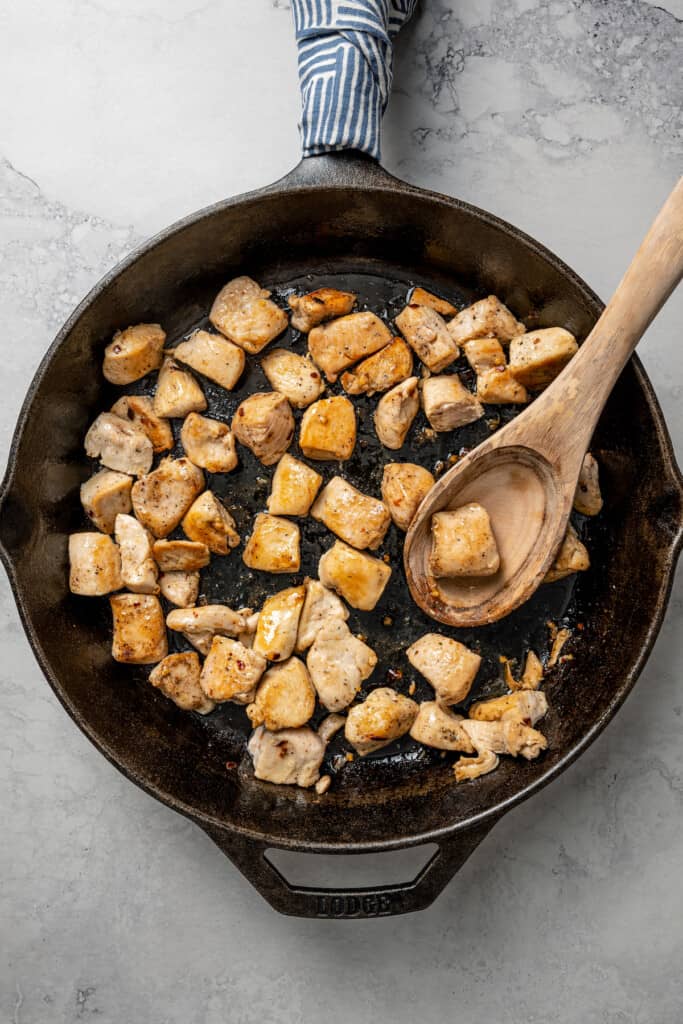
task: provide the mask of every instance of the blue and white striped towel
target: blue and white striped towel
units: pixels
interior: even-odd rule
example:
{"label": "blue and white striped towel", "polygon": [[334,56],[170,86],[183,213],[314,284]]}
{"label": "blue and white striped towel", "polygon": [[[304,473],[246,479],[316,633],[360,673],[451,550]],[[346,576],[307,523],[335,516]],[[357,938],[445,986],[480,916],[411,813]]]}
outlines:
{"label": "blue and white striped towel", "polygon": [[298,64],[302,101],[302,136],[303,156],[309,156],[333,150],[355,149],[380,159],[380,121],[389,97],[392,75],[393,39],[417,5],[417,0],[292,0],[298,51]]}

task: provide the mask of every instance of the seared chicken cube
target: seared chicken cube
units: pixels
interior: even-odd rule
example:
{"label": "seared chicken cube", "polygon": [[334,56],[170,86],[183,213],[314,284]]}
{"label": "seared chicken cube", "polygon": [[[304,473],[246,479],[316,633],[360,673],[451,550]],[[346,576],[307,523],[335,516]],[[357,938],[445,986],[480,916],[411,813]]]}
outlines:
{"label": "seared chicken cube", "polygon": [[166,632],[162,607],[158,598],[152,595],[124,593],[109,598],[113,617],[113,631],[112,654],[115,661],[130,664],[151,664],[161,661],[168,653]]}
{"label": "seared chicken cube", "polygon": [[460,703],[467,697],[481,664],[481,657],[459,642],[439,634],[428,633],[413,643],[406,652],[410,664],[427,679],[434,689],[439,703],[447,706]]}
{"label": "seared chicken cube", "polygon": [[474,749],[467,735],[462,728],[463,716],[457,714],[442,706],[437,701],[427,701],[421,703],[416,717],[413,722],[410,733],[411,738],[427,746],[441,750],[455,750],[473,754]]}
{"label": "seared chicken cube", "polygon": [[318,632],[307,656],[307,666],[313,684],[322,704],[328,711],[339,712],[350,704],[360,689],[361,683],[371,675],[377,663],[375,652],[367,645],[352,634],[344,621],[338,618],[330,618]]}
{"label": "seared chicken cube", "polygon": [[204,477],[202,471],[186,458],[175,459],[165,458],[156,469],[134,484],[132,491],[132,501],[135,514],[142,524],[157,537],[165,537],[177,527],[196,497],[204,489]]}
{"label": "seared chicken cube", "polygon": [[302,652],[311,646],[322,626],[331,619],[348,620],[349,612],[337,594],[323,586],[318,580],[307,578],[305,581],[306,593],[299,621],[296,648],[297,652]]}
{"label": "seared chicken cube", "polygon": [[573,506],[576,511],[584,515],[592,516],[596,515],[601,511],[603,504],[600,488],[598,464],[591,453],[585,453],[574,498]]}
{"label": "seared chicken cube", "polygon": [[195,330],[188,339],[176,346],[170,353],[175,360],[189,367],[228,390],[232,390],[236,385],[243,372],[246,360],[243,350],[223,336],[203,330]]}
{"label": "seared chicken cube", "polygon": [[419,409],[418,377],[410,377],[386,393],[380,400],[374,415],[374,424],[377,435],[380,441],[384,446],[393,450],[397,450],[401,448]]}
{"label": "seared chicken cube", "polygon": [[193,652],[184,652],[168,655],[150,673],[149,682],[184,711],[195,711],[203,715],[212,711],[216,705],[204,693],[199,683],[201,667],[198,655]]}
{"label": "seared chicken cube", "polygon": [[401,737],[410,730],[418,711],[418,705],[412,700],[387,687],[381,687],[372,691],[364,702],[353,707],[348,714],[345,727],[345,737],[361,757],[381,748]]}
{"label": "seared chicken cube", "polygon": [[178,608],[170,611],[165,621],[169,629],[181,633],[204,654],[208,654],[213,638],[218,635],[238,638],[247,628],[247,613],[250,609],[235,611],[224,605],[205,605],[195,608]]}
{"label": "seared chicken cube", "polygon": [[241,542],[233,518],[219,499],[210,491],[204,491],[194,502],[182,520],[183,530],[191,540],[205,544],[212,553],[226,555]]}
{"label": "seared chicken cube", "polygon": [[180,571],[187,572],[199,570],[209,564],[210,558],[209,549],[205,543],[201,542],[182,540],[170,540],[162,539],[154,542],[153,547],[154,558],[162,572],[175,572]]}
{"label": "seared chicken cube", "polygon": [[183,424],[181,431],[181,441],[187,457],[196,465],[212,473],[226,473],[232,471],[237,465],[238,461],[233,434],[227,424],[193,412],[188,415]]}
{"label": "seared chicken cube", "polygon": [[289,401],[277,391],[252,394],[239,405],[232,420],[232,429],[237,440],[250,449],[257,458],[266,466],[275,464],[290,445],[294,434],[295,425]]}
{"label": "seared chicken cube", "polygon": [[271,341],[288,327],[288,315],[269,298],[270,292],[260,287],[258,283],[246,276],[241,276],[230,281],[219,293],[214,302],[210,312],[210,321],[225,336],[250,354],[257,354]]}
{"label": "seared chicken cube", "polygon": [[506,363],[505,352],[500,342],[495,337],[475,338],[464,342],[462,346],[465,355],[471,368],[478,374],[495,367],[504,367]]}
{"label": "seared chicken cube", "polygon": [[426,306],[432,308],[443,317],[453,317],[457,312],[457,308],[449,302],[418,286],[412,289],[408,299],[408,305],[413,305]]}
{"label": "seared chicken cube", "polygon": [[127,328],[123,331],[117,331],[111,342],[105,349],[103,368],[104,377],[113,384],[122,385],[134,382],[160,366],[162,361],[162,352],[166,337],[165,333],[159,324],[141,324]]}
{"label": "seared chicken cube", "polygon": [[476,302],[460,312],[448,325],[449,332],[456,343],[461,344],[473,339],[492,336],[503,342],[507,342],[517,335],[525,332],[525,327],[496,296],[491,295]]}
{"label": "seared chicken cube", "polygon": [[112,470],[140,477],[147,473],[151,467],[153,459],[153,446],[146,434],[139,426],[114,414],[105,412],[100,414],[91,425],[86,435],[84,444],[86,453],[90,458],[99,458],[103,465]]}
{"label": "seared chicken cube", "polygon": [[320,558],[318,575],[323,585],[335,591],[353,607],[365,611],[372,611],[382,595],[391,575],[391,567],[383,561],[349,546],[342,541],[338,541]]}
{"label": "seared chicken cube", "polygon": [[435,513],[431,520],[432,546],[429,561],[429,567],[434,577],[491,576],[500,568],[500,557],[488,514],[481,504],[473,502],[456,509]]}
{"label": "seared chicken cube", "polygon": [[477,377],[476,391],[477,397],[481,402],[491,404],[523,404],[527,402],[529,397],[525,387],[514,377],[509,367],[505,366],[497,366],[479,373]]}
{"label": "seared chicken cube", "polygon": [[524,723],[533,726],[547,713],[548,708],[547,699],[544,693],[540,691],[521,690],[499,697],[475,703],[469,708],[469,718],[480,721],[498,721],[504,718],[508,720],[512,718]]}
{"label": "seared chicken cube", "polygon": [[473,394],[465,388],[456,374],[429,377],[423,382],[422,397],[425,414],[432,428],[439,432],[449,431],[475,421],[485,414],[481,404]]}
{"label": "seared chicken cube", "polygon": [[301,727],[309,721],[315,709],[316,693],[305,665],[297,657],[292,657],[280,665],[274,666],[266,671],[258,687],[254,701],[246,710],[252,726],[256,727],[262,724],[270,731]]}
{"label": "seared chicken cube", "polygon": [[328,399],[322,399],[316,402],[307,409],[301,421],[299,445],[304,455],[316,461],[339,461],[349,459],[353,452],[356,440],[356,420],[354,408],[351,402],[343,396],[335,396]]}
{"label": "seared chicken cube", "polygon": [[335,475],[328,483],[318,497],[311,509],[312,518],[323,522],[327,528],[349,544],[359,549],[369,548],[373,550],[381,545],[391,521],[389,513],[382,501],[364,494],[342,478]]}
{"label": "seared chicken cube", "polygon": [[156,415],[154,411],[152,399],[144,396],[128,395],[120,398],[115,402],[110,411],[123,419],[129,420],[141,428],[147,436],[151,442],[155,453],[173,449],[174,443],[172,430],[169,421]]}
{"label": "seared chicken cube", "polygon": [[253,529],[243,552],[243,561],[250,568],[275,573],[298,572],[300,565],[300,532],[298,526],[285,519],[264,513],[258,513],[254,520]]}
{"label": "seared chicken cube", "polygon": [[188,608],[195,605],[199,594],[200,576],[199,571],[172,570],[161,574],[159,578],[159,585],[162,596],[171,603],[182,608]]}
{"label": "seared chicken cube", "polygon": [[119,549],[109,535],[93,532],[71,533],[68,543],[68,550],[70,567],[69,586],[72,593],[84,596],[101,596],[121,588],[123,584],[121,576],[121,563]]}
{"label": "seared chicken cube", "polygon": [[310,331],[314,327],[325,321],[346,315],[351,311],[355,302],[356,296],[352,293],[330,288],[321,288],[303,295],[291,295],[288,300],[290,307],[294,312],[291,318],[291,324],[295,329],[305,333]]}
{"label": "seared chicken cube", "polygon": [[260,726],[253,732],[248,744],[248,749],[253,761],[255,778],[277,784],[294,785],[305,788],[312,786],[317,782],[325,749],[325,745],[316,732],[308,727],[283,730],[273,733]]}
{"label": "seared chicken cube", "polygon": [[587,570],[590,566],[590,557],[585,545],[581,542],[574,528],[570,523],[567,528],[566,534],[551,566],[544,578],[544,582],[549,583],[562,579],[573,573]]}
{"label": "seared chicken cube", "polygon": [[125,587],[132,592],[154,594],[159,593],[158,576],[158,568],[153,556],[151,535],[134,517],[126,514],[120,514],[116,517],[115,534],[121,557],[121,578]]}
{"label": "seared chicken cube", "polygon": [[132,507],[131,496],[132,480],[129,475],[105,469],[98,472],[80,486],[80,494],[81,502],[86,513],[96,527],[104,533],[113,533],[116,515],[129,513]]}
{"label": "seared chicken cube", "polygon": [[304,463],[285,452],[278,463],[272,479],[271,492],[266,502],[268,511],[276,515],[306,516],[311,506],[322,483],[322,476]]}
{"label": "seared chicken cube", "polygon": [[261,366],[272,388],[286,397],[294,408],[306,408],[321,395],[325,386],[320,372],[311,360],[285,349],[275,348],[261,360]]}
{"label": "seared chicken cube", "polygon": [[391,332],[375,313],[365,311],[347,315],[312,329],[308,336],[308,345],[310,354],[317,365],[323,371],[329,382],[335,382],[341,371],[387,345],[392,339]]}
{"label": "seared chicken cube", "polygon": [[285,661],[293,653],[297,636],[299,620],[305,596],[305,587],[302,585],[285,589],[267,598],[261,609],[253,642],[253,649],[270,661]]}
{"label": "seared chicken cube", "polygon": [[203,666],[200,678],[201,687],[206,695],[217,702],[230,701],[240,704],[248,704],[253,701],[257,686],[266,668],[266,661],[264,657],[238,641],[224,636],[215,635],[213,639],[210,649]]}
{"label": "seared chicken cube", "polygon": [[387,346],[364,360],[351,370],[342,375],[341,382],[346,393],[356,395],[365,393],[369,396],[385,391],[404,380],[412,374],[413,364],[412,351],[403,339],[397,337]]}
{"label": "seared chicken cube", "polygon": [[207,408],[207,401],[199,384],[193,376],[170,357],[166,357],[159,372],[158,380],[153,402],[153,409],[157,416],[173,418],[183,418],[192,412],[201,412]]}
{"label": "seared chicken cube", "polygon": [[573,335],[563,328],[553,327],[530,332],[514,337],[510,345],[509,360],[509,369],[518,382],[531,390],[542,390],[553,381],[578,350],[578,345]]}
{"label": "seared chicken cube", "polygon": [[426,468],[410,463],[387,463],[384,467],[381,489],[383,500],[396,526],[403,531],[407,531],[420,504],[435,482],[433,475]]}
{"label": "seared chicken cube", "polygon": [[395,323],[421,361],[434,373],[438,373],[455,360],[459,354],[459,348],[449,332],[446,323],[440,314],[429,306],[412,303],[405,307],[395,319]]}

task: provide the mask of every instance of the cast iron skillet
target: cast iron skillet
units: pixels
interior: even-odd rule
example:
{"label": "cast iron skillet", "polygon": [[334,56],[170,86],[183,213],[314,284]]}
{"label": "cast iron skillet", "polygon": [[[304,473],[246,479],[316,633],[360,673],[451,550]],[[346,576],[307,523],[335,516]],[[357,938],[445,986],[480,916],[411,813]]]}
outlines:
{"label": "cast iron skillet", "polygon": [[[113,400],[100,373],[102,349],[116,328],[141,321],[162,321],[173,343],[203,318],[214,294],[230,277],[243,272],[280,289],[311,283],[350,283],[370,303],[386,302],[387,316],[414,281],[461,301],[495,292],[531,325],[562,324],[583,339],[601,311],[601,302],[567,266],[529,237],[487,213],[461,202],[399,182],[366,156],[342,153],[309,158],[274,186],[224,202],[181,221],[131,255],[97,285],[64,326],[40,365],[21,411],[0,496],[0,550],[29,640],[52,688],[78,726],[116,767],[149,793],[199,824],[278,911],[303,916],[369,916],[401,913],[427,907],[503,813],[553,779],[587,747],[615,713],[638,677],[660,628],[683,535],[683,487],[659,405],[638,359],[630,361],[610,399],[591,446],[601,462],[605,510],[584,527],[594,567],[574,584],[541,588],[530,605],[503,622],[464,638],[481,647],[487,667],[476,694],[503,692],[495,653],[520,656],[527,647],[547,644],[544,621],[550,617],[577,628],[568,650],[574,657],[549,674],[546,687],[551,709],[543,725],[550,749],[534,763],[505,760],[497,771],[472,783],[455,786],[448,761],[407,744],[343,767],[327,795],[256,782],[244,753],[244,733],[230,709],[205,718],[180,712],[132,671],[111,661],[107,602],[75,598],[67,593],[66,537],[81,525],[77,487],[90,471],[81,446],[88,423]],[[439,849],[413,882],[371,889],[326,891],[289,885],[264,856],[268,847],[327,853],[380,852],[430,842]],[[408,635],[433,627],[398,589],[393,594],[386,642],[379,644],[383,673]],[[237,504],[264,501],[263,473],[246,460],[237,492],[226,477],[225,492]],[[355,482],[377,481],[378,468],[360,456],[347,472]],[[434,457],[416,444],[395,456],[430,464]],[[229,569],[210,579],[211,597],[229,591]],[[313,530],[306,542],[311,571],[322,540]],[[394,566],[400,540],[391,540]]]}

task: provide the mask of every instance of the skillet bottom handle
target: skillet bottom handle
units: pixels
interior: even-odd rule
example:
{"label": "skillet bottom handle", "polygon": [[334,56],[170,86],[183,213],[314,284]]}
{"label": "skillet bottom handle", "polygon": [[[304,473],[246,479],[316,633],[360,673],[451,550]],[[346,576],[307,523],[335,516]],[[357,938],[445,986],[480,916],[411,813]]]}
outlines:
{"label": "skillet bottom handle", "polygon": [[331,889],[291,885],[266,857],[267,845],[225,830],[204,828],[210,837],[271,906],[282,914],[306,918],[356,919],[398,915],[424,909],[433,902],[495,824],[495,820],[439,842],[437,851],[412,881],[379,887]]}

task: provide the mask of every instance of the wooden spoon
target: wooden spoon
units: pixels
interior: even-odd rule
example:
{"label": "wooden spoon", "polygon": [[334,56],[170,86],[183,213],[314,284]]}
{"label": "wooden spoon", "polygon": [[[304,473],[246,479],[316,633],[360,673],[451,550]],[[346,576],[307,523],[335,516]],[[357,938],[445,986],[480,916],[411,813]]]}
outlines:
{"label": "wooden spoon", "polygon": [[[607,307],[576,355],[551,385],[519,416],[464,457],[433,486],[422,502],[405,539],[404,563],[411,594],[418,605],[433,618],[453,626],[478,626],[501,619],[529,598],[541,583],[565,535],[582,462],[599,416],[616,381],[643,334],[683,275],[683,182],[681,178],[658,215]],[[487,577],[434,578],[429,569],[432,513],[477,501],[488,511],[501,558],[501,567],[495,575]]]}

